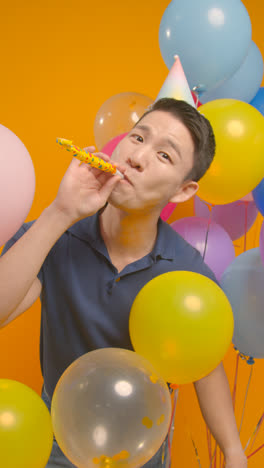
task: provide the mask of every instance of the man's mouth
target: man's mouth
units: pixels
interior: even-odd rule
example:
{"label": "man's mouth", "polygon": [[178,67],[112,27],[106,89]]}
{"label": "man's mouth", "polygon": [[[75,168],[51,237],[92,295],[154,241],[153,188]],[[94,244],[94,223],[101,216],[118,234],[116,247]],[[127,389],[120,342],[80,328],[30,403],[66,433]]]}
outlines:
{"label": "man's mouth", "polygon": [[131,181],[126,174],[122,174],[124,175],[124,180],[132,185],[133,185]]}

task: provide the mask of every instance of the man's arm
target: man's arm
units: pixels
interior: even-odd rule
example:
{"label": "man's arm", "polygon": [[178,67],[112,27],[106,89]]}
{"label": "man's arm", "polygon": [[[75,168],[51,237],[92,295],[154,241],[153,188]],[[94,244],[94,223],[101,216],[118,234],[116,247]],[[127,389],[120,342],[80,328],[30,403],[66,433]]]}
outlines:
{"label": "man's arm", "polygon": [[[85,164],[80,165],[79,161],[73,159],[61,182],[57,196],[50,206],[46,208],[40,216],[27,231],[0,259],[0,327],[5,325],[24,311],[27,304],[37,299],[40,288],[37,280],[37,276],[46,257],[53,246],[62,234],[73,224],[79,220],[92,215],[104,206],[116,184],[120,181],[120,177],[112,175],[90,167]],[[109,160],[105,155],[104,159]]]}
{"label": "man's arm", "polygon": [[28,230],[0,259],[0,327],[4,326],[23,312],[35,302],[41,291],[41,284],[37,277],[39,271],[48,253],[56,241],[67,227],[66,221],[52,205],[44,210],[38,219]]}
{"label": "man's arm", "polygon": [[243,451],[237,428],[229,385],[222,363],[207,376],[194,383],[195,388],[202,414],[206,423],[225,456],[226,468],[247,468],[247,459]]}

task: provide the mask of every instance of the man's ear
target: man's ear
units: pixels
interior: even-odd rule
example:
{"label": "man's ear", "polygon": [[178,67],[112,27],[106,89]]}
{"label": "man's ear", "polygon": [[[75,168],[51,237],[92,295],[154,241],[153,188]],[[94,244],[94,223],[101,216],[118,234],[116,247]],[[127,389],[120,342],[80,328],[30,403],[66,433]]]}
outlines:
{"label": "man's ear", "polygon": [[173,203],[179,203],[184,202],[188,200],[193,197],[198,190],[199,186],[197,182],[193,181],[186,181],[177,191],[175,194],[169,201]]}

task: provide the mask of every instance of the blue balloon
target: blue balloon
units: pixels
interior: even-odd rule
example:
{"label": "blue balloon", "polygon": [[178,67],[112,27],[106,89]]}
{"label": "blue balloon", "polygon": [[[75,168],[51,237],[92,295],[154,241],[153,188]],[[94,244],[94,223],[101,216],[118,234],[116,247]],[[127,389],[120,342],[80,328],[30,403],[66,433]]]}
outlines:
{"label": "blue balloon", "polygon": [[[253,197],[258,210],[264,217],[264,179],[262,179],[262,180],[258,185],[252,192]],[[261,87],[254,98],[250,103],[250,104],[254,107],[264,116],[264,87]]]}
{"label": "blue balloon", "polygon": [[264,302],[264,267],[260,255],[259,248],[255,248],[247,251],[237,257],[228,267],[222,276],[220,284],[231,304],[233,311],[235,325],[234,327],[233,344],[242,354],[255,358],[264,358],[264,310],[263,306]]}
{"label": "blue balloon", "polygon": [[160,24],[159,35],[160,51],[169,70],[174,62],[174,55],[178,55],[180,59],[189,85],[191,89],[196,88],[199,93],[206,91],[218,85],[223,81],[233,75],[247,56],[251,42],[251,23],[248,13],[241,0],[173,0],[165,11]]}
{"label": "blue balloon", "polygon": [[264,179],[262,179],[262,180],[258,185],[252,192],[253,197],[258,210],[264,217]]}
{"label": "blue balloon", "polygon": [[239,69],[228,79],[223,82],[220,86],[202,94],[200,97],[201,102],[204,103],[217,99],[228,98],[239,100],[249,103],[257,93],[261,84],[263,76],[263,59],[260,51],[254,42],[251,41],[249,52]]}
{"label": "blue balloon", "polygon": [[264,117],[264,87],[261,87],[258,91],[256,95],[252,101],[249,103],[258,110]]}

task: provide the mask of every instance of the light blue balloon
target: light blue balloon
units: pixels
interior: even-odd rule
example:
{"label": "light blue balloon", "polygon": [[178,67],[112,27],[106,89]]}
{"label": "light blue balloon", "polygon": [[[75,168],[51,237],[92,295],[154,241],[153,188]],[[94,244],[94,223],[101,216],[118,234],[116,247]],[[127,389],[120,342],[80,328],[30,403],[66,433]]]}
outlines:
{"label": "light blue balloon", "polygon": [[191,89],[197,88],[199,92],[207,91],[216,86],[234,74],[241,65],[248,53],[251,41],[251,22],[247,11],[242,2],[237,0],[173,0],[168,6],[164,13],[160,24],[159,35],[160,51],[169,70],[174,62],[174,55],[178,55],[180,59],[189,85]]}
{"label": "light blue balloon", "polygon": [[237,257],[228,267],[222,276],[220,284],[231,304],[233,311],[235,325],[234,327],[233,344],[241,353],[254,358],[264,358],[264,267],[260,255],[259,248],[255,248],[247,251]]}
{"label": "light blue balloon", "polygon": [[239,100],[249,103],[256,95],[260,87],[263,76],[263,59],[260,51],[254,42],[251,41],[249,52],[239,69],[228,79],[223,82],[223,84],[212,90],[204,93],[200,96],[200,99],[203,104],[216,99],[229,98]]}

